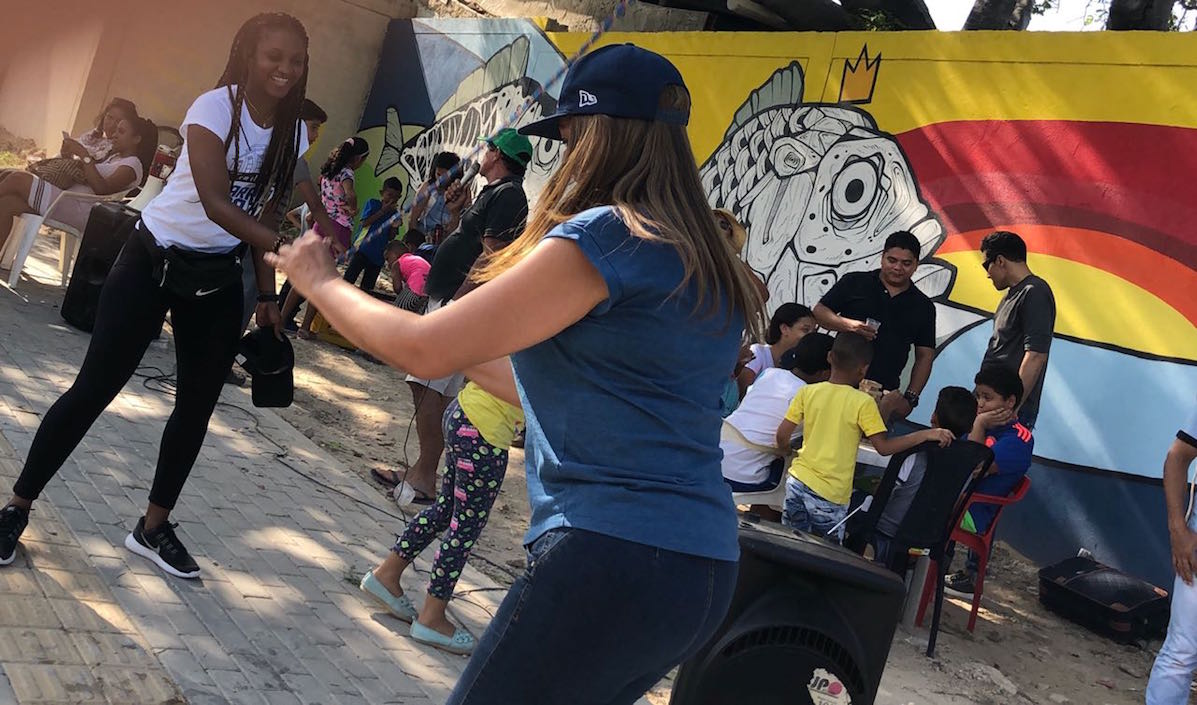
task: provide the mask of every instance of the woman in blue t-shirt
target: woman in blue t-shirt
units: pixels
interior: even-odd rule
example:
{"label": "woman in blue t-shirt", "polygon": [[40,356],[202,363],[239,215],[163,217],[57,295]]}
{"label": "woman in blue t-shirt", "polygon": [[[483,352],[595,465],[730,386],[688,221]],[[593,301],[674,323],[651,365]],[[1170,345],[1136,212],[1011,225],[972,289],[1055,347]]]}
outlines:
{"label": "woman in blue t-shirt", "polygon": [[423,318],[371,300],[337,277],[313,234],[272,258],[344,335],[387,362],[427,378],[463,370],[488,392],[520,403],[525,410],[527,474],[532,516],[526,543],[530,560],[479,643],[449,703],[631,703],[709,639],[725,615],[736,580],[738,553],[736,513],[721,473],[719,396],[737,355],[746,322],[758,336],[762,327],[760,295],[713,220],[687,139],[690,97],[676,68],[660,55],[627,44],[601,48],[576,61],[563,83],[557,114],[522,128],[527,134],[566,142],[564,160],[546,186],[520,239],[486,261],[476,277],[490,284]]}

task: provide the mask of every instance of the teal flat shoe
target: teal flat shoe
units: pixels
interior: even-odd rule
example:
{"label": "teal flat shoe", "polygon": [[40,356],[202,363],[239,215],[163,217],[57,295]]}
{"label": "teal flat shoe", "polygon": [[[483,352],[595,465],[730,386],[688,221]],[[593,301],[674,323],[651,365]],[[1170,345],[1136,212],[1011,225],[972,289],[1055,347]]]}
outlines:
{"label": "teal flat shoe", "polygon": [[395,597],[374,575],[370,570],[363,577],[359,585],[360,590],[368,595],[375,601],[384,607],[394,616],[402,621],[410,623],[414,621],[418,613],[410,599],[406,595]]}
{"label": "teal flat shoe", "polygon": [[412,621],[410,635],[413,640],[458,655],[468,655],[472,653],[476,643],[474,638],[465,628],[457,628],[451,637],[423,625],[416,621]]}

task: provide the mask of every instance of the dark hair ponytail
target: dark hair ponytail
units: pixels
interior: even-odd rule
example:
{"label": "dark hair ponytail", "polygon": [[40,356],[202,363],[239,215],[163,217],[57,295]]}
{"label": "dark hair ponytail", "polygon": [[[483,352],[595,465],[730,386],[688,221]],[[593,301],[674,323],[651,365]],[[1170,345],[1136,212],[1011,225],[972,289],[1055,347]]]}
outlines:
{"label": "dark hair ponytail", "polygon": [[456,153],[448,151],[443,151],[436,154],[430,166],[427,180],[428,184],[437,182],[437,169],[444,169],[451,172],[459,165],[461,159]]}
{"label": "dark hair ponytail", "polygon": [[807,306],[796,303],[784,303],[772,315],[766,335],[766,343],[771,345],[777,343],[781,337],[781,325],[791,326],[803,318],[813,317],[813,313]]}
{"label": "dark hair ponytail", "polygon": [[[295,164],[298,157],[302,134],[299,127],[301,111],[305,100],[309,61],[306,51],[303,74],[285,97],[280,100],[275,110],[272,134],[250,196],[252,214],[269,199],[277,205],[289,196]],[[309,40],[306,31],[299,19],[284,13],[275,12],[256,15],[245,22],[235,36],[225,68],[215,88],[227,87],[233,110],[230,130],[225,139],[225,150],[233,148],[234,173],[239,163],[242,108],[245,103],[245,84],[248,79],[249,68],[260,38],[266,30],[281,29],[293,32],[301,38],[306,48]]]}
{"label": "dark hair ponytail", "polygon": [[146,118],[137,117],[132,119],[132,125],[140,139],[137,149],[137,156],[142,165],[143,169],[141,184],[145,183],[149,175],[152,164],[158,145],[158,129],[152,121]]}
{"label": "dark hair ponytail", "polygon": [[95,127],[91,132],[91,136],[96,137],[103,136],[103,122],[108,113],[114,109],[119,109],[125,113],[125,119],[133,121],[139,117],[136,106],[133,102],[123,98],[116,97],[111,100],[97,116],[95,122]]}
{"label": "dark hair ponytail", "polygon": [[369,154],[369,143],[361,137],[354,136],[349,138],[333,149],[321,169],[321,175],[331,179],[356,158]]}

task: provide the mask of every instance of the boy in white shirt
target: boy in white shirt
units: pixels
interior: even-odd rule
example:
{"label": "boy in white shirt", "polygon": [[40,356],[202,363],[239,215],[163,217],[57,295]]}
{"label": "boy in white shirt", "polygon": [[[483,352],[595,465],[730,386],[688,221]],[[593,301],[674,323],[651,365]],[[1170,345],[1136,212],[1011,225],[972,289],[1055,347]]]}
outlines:
{"label": "boy in white shirt", "polygon": [[824,333],[809,333],[782,356],[778,366],[764,370],[756,379],[735,411],[724,420],[720,446],[723,451],[722,473],[727,484],[736,492],[764,491],[777,487],[784,469],[784,456],[790,452],[790,448],[777,448],[775,440],[776,431],[797,391],[807,384],[826,381],[830,373],[828,357],[833,341],[832,337]]}

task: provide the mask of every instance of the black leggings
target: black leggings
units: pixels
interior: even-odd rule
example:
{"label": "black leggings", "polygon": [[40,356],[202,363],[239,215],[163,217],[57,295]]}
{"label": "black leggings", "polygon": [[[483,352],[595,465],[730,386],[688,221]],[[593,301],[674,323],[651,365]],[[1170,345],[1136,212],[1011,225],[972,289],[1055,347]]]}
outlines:
{"label": "black leggings", "polygon": [[102,288],[92,339],[75,382],[45,413],[13,493],[29,501],[36,499],[104,409],[108,406],[137,369],[150,342],[156,338],[169,309],[176,343],[177,387],[175,406],[162,435],[156,472],[148,500],[167,509],[173,508],[201,448],[211,416],[238,347],[243,296],[239,282],[197,300],[186,300],[157,285],[152,276],[153,263],[145,238],[152,238],[140,223],[118,257]]}
{"label": "black leggings", "polygon": [[360,252],[355,252],[350,261],[343,278],[352,284],[356,284],[358,277],[362,276],[360,287],[363,291],[370,292],[374,289],[382,269],[381,265],[376,265]]}

